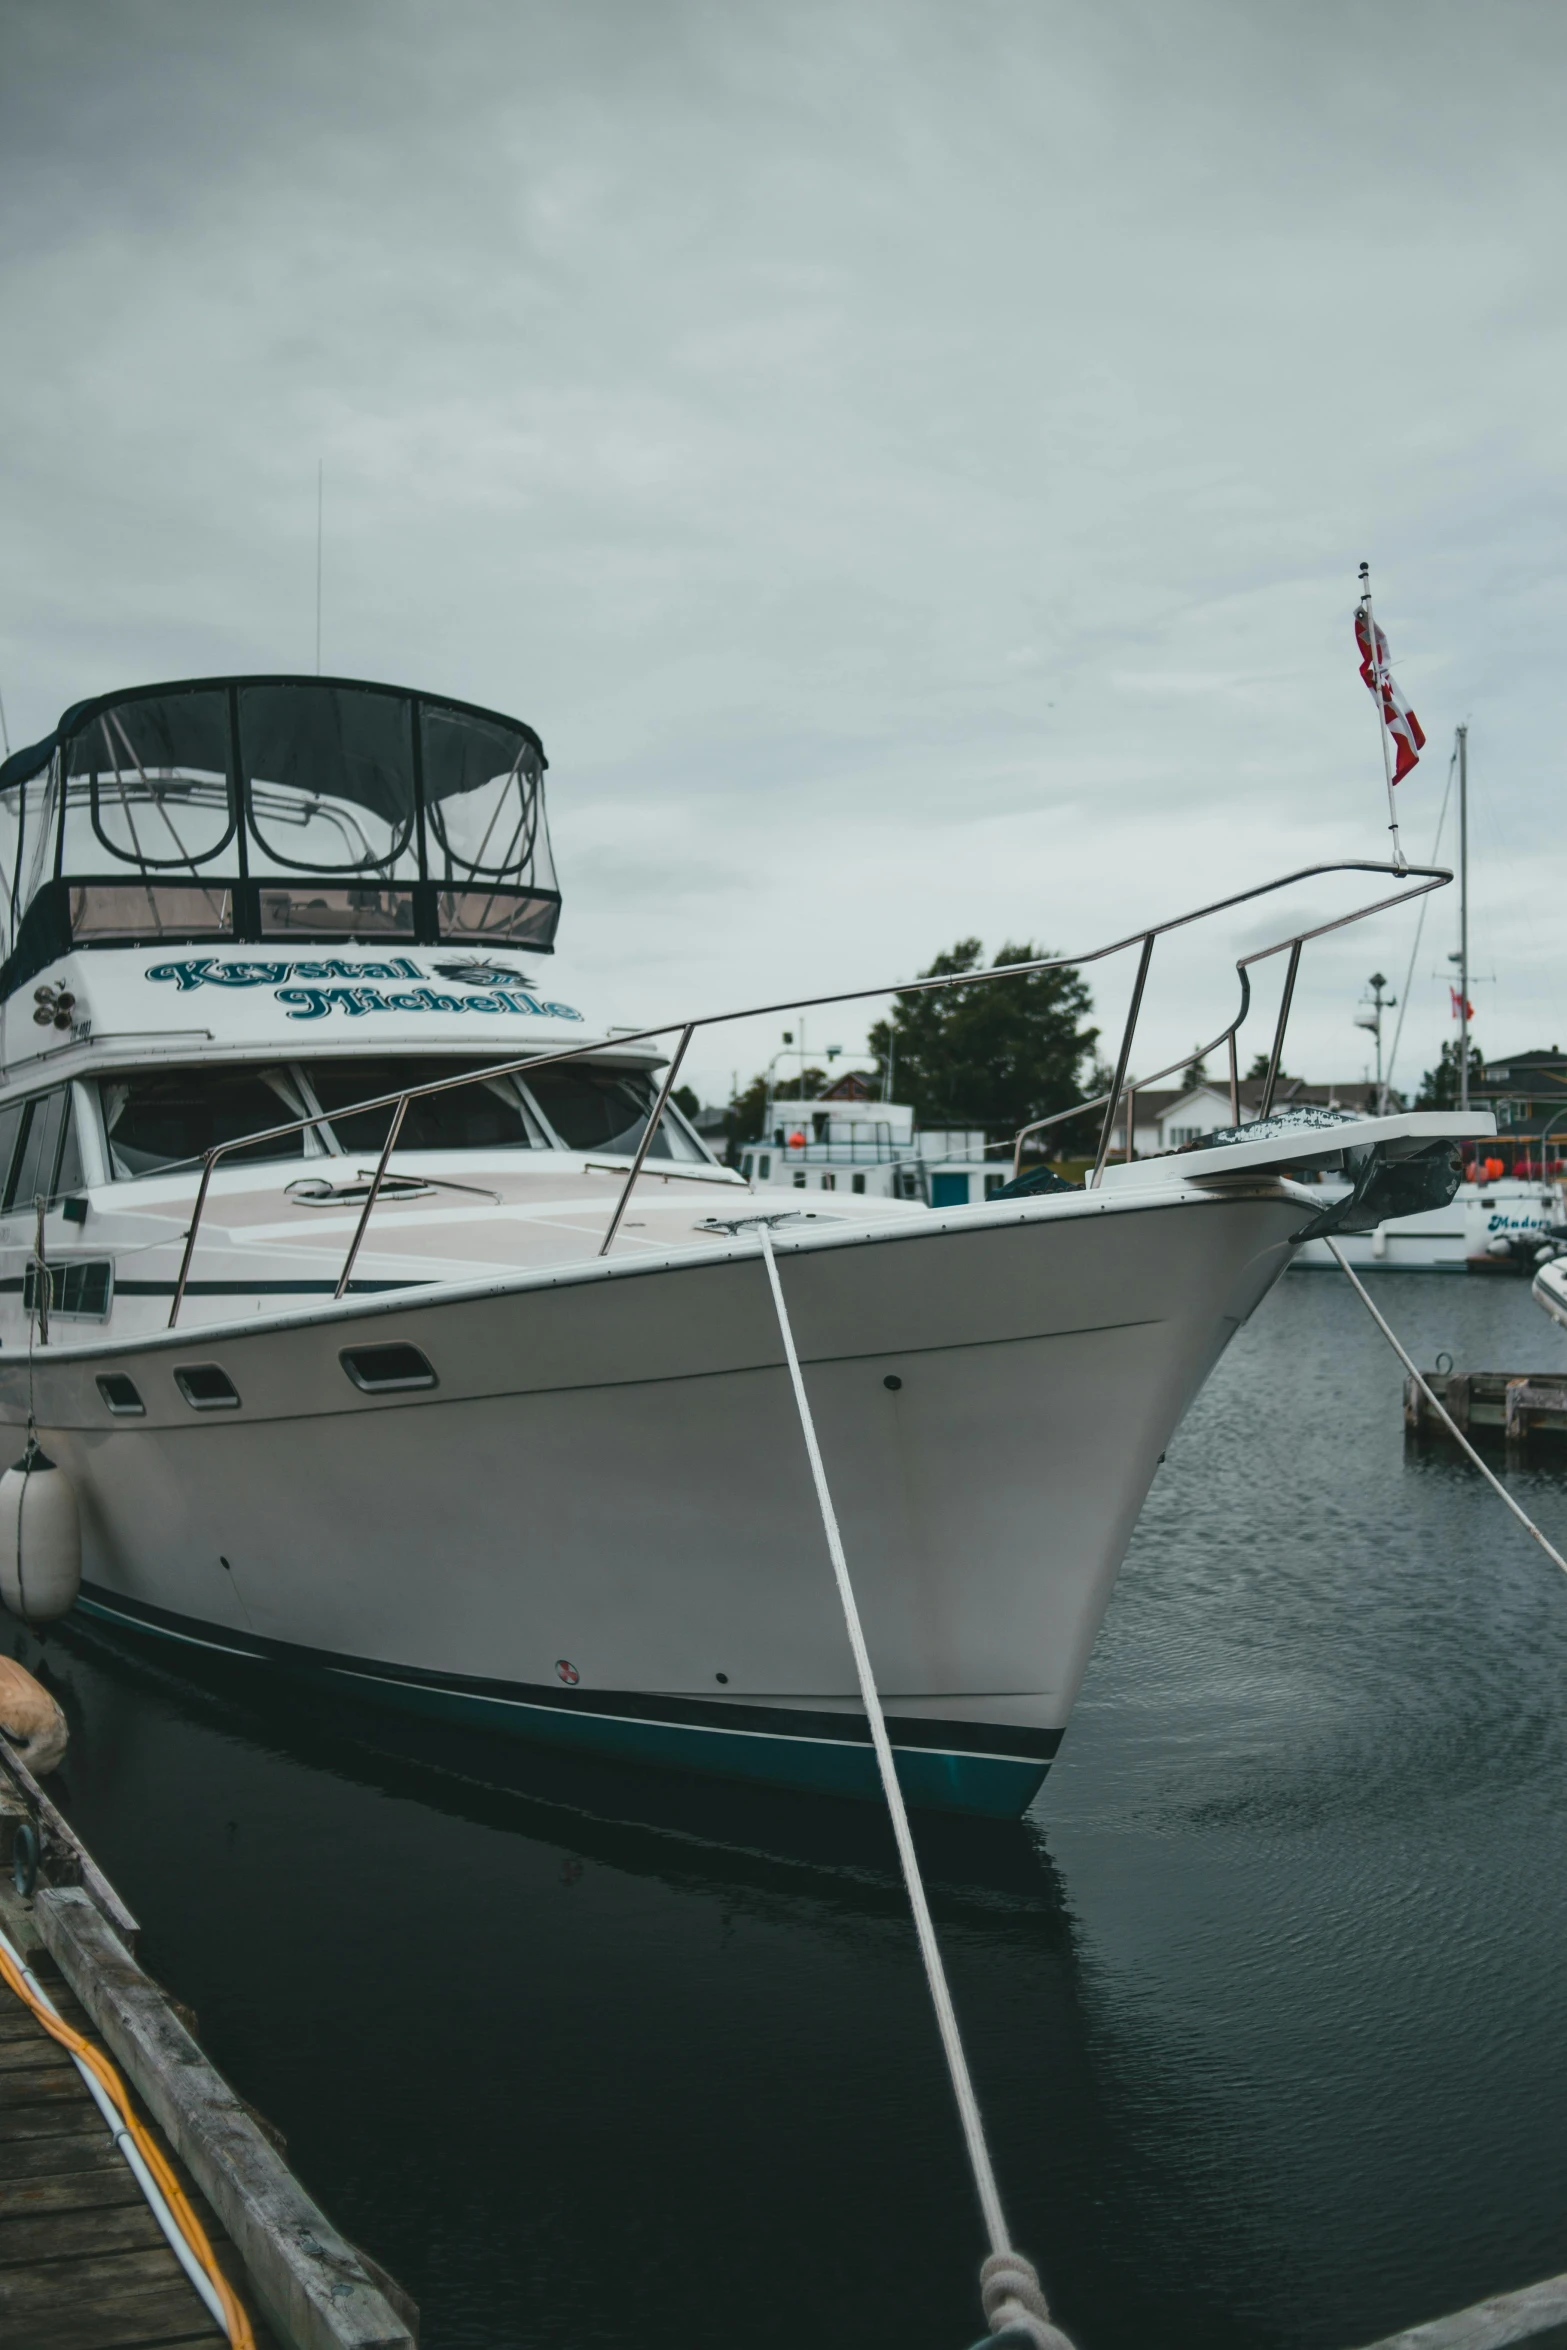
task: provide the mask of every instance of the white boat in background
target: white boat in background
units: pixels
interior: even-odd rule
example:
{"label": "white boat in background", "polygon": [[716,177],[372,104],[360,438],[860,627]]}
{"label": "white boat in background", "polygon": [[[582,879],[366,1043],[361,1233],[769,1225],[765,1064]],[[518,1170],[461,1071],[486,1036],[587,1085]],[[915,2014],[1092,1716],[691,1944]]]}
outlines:
{"label": "white boat in background", "polygon": [[[1494,1273],[1532,1269],[1541,1249],[1554,1253],[1558,1236],[1567,1225],[1567,1209],[1560,1184],[1508,1177],[1462,1182],[1449,1203],[1414,1215],[1387,1219],[1369,1232],[1345,1235],[1336,1243],[1354,1266],[1389,1271]],[[1303,1245],[1295,1262],[1305,1268],[1338,1269],[1324,1241]]]}
{"label": "white boat in background", "polygon": [[759,1136],[739,1146],[739,1172],[758,1190],[890,1199],[944,1208],[973,1204],[993,1196],[1007,1185],[1013,1169],[988,1148],[983,1129],[921,1129],[911,1105],[871,1098],[852,1071],[834,1090],[813,1098],[768,1098]]}
{"label": "white boat in background", "polygon": [[[84,1611],[125,1631],[287,1673],[325,1692],[595,1754],[861,1795],[877,1780],[754,1228],[770,1226],[901,1773],[915,1803],[1014,1816],[1030,1801],[1060,1740],[1131,1530],[1168,1438],[1227,1344],[1309,1235],[1450,1194],[1462,1117],[1272,1118],[1164,1159],[1104,1164],[1158,927],[1061,962],[1141,952],[1094,1175],[1085,1189],[1029,1173],[987,1201],[945,1209],[842,1193],[795,1207],[717,1164],[670,1100],[696,1020],[662,1032],[612,1030],[535,976],[558,922],[538,736],[517,721],[438,697],[350,681],[271,677],[192,681],[89,700],[0,771],[12,890],[0,1009],[0,1416],[63,1471],[80,1504]],[[1352,921],[1448,877],[1412,874]],[[1295,1175],[1343,1173],[1340,1201]]]}

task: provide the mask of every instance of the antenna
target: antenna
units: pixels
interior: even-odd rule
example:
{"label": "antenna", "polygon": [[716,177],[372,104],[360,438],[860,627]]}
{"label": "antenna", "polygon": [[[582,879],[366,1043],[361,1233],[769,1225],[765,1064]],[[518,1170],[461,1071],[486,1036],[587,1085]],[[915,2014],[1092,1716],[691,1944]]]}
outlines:
{"label": "antenna", "polygon": [[322,566],[324,461],[318,458],[318,484],[317,513],[315,640],[315,669],[317,676],[321,675],[322,659]]}

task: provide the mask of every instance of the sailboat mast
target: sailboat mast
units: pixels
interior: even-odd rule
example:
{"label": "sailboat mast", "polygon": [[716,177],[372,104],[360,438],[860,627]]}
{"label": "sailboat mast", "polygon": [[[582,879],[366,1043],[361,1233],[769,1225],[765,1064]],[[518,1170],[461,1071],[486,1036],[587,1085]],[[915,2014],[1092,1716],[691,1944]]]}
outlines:
{"label": "sailboat mast", "polygon": [[1467,723],[1457,727],[1459,779],[1460,880],[1459,927],[1460,1040],[1458,1106],[1465,1114],[1469,1109],[1469,992],[1468,910],[1467,754]]}

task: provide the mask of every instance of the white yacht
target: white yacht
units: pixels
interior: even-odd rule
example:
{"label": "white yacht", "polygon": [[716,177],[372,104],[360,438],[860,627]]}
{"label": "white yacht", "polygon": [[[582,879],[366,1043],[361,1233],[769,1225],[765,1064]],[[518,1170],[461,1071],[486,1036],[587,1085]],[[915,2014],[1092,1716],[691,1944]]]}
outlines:
{"label": "white yacht", "polygon": [[[0,1414],[70,1480],[83,1533],[80,1608],[129,1632],[239,1657],[357,1699],[603,1755],[860,1795],[877,1780],[755,1230],[765,1217],[773,1238],[901,1770],[915,1803],[1012,1816],[1031,1800],[1062,1734],[1131,1529],[1168,1438],[1219,1355],[1325,1212],[1339,1226],[1438,1195],[1457,1180],[1452,1140],[1489,1122],[1417,1114],[1306,1130],[1278,1118],[1162,1160],[1099,1169],[1086,1190],[1030,1175],[987,1201],[947,1209],[839,1193],[794,1207],[716,1163],[668,1097],[690,1031],[614,1031],[548,973],[560,908],[544,818],[544,749],[529,726],[445,698],[354,681],[248,676],[150,687],[84,701],[0,772],[10,902],[0,1009]],[[1336,1206],[1288,1173],[1325,1167],[1354,1178]]]}

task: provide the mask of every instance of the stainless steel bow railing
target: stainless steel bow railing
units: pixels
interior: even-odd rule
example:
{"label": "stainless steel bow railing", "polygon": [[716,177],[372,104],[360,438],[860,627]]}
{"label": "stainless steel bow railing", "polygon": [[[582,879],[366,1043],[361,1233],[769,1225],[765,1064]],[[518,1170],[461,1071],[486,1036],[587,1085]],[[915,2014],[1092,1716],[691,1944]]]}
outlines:
{"label": "stainless steel bow railing", "polygon": [[[636,1044],[679,1035],[598,1251],[607,1256],[660,1125],[686,1052],[696,1031],[737,1022],[879,998],[990,984],[1054,969],[1082,967],[1136,948],[1140,955],[1111,1087],[1100,1094],[1021,1129],[1013,1143],[1014,1172],[1018,1171],[1026,1138],[1105,1106],[1090,1186],[1102,1177],[1121,1098],[1129,1092],[1128,1068],[1155,943],[1161,937],[1299,883],[1337,873],[1362,872],[1392,875],[1404,886],[1341,916],[1292,933],[1237,960],[1242,1002],[1234,1019],[1196,1053],[1200,1057],[1227,1044],[1232,1117],[1240,1122],[1236,1038],[1250,1008],[1252,967],[1284,952],[1289,956],[1259,1117],[1270,1112],[1304,944],[1450,884],[1451,870],[1349,860],[1306,867],[1089,950],[970,972],[840,991],[660,1024],[559,1051],[519,1057],[333,1110],[332,1120],[386,1108],[392,1111],[388,1131],[333,1296],[340,1301],[346,1292],[411,1101],[510,1075],[604,1057]],[[174,1328],[184,1299],[213,1174],[222,1161],[243,1150],[318,1128],[331,1121],[320,1112],[225,1142],[206,1151],[167,1325]],[[1188,1064],[1191,1054],[1139,1082],[1146,1086]]]}

